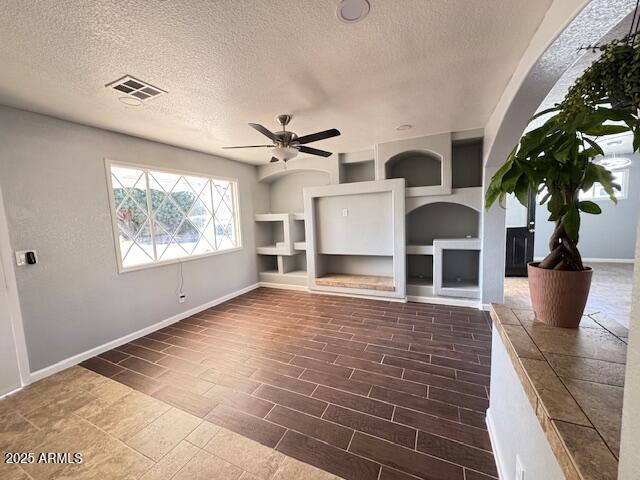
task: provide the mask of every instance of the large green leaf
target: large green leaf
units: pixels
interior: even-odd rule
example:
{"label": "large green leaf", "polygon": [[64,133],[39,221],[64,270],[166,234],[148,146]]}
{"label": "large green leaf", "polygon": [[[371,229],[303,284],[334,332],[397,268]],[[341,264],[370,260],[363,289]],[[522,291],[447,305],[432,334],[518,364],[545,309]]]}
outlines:
{"label": "large green leaf", "polygon": [[601,209],[599,205],[598,205],[592,201],[580,201],[578,204],[578,208],[582,211],[586,213],[593,214],[599,214],[601,213]]}
{"label": "large green leaf", "polygon": [[519,179],[516,185],[515,190],[515,195],[518,200],[524,207],[528,207],[529,197],[529,183],[526,176],[522,175]]}
{"label": "large green leaf", "polygon": [[605,154],[602,148],[593,140],[587,137],[584,137],[584,139],[593,149],[598,155],[600,155],[604,156]]}
{"label": "large green leaf", "polygon": [[580,217],[578,209],[573,207],[566,212],[562,218],[562,222],[566,233],[569,238],[575,242],[579,241],[578,240],[578,234],[580,226]]}
{"label": "large green leaf", "polygon": [[538,118],[547,114],[550,113],[558,111],[562,108],[561,107],[556,105],[556,106],[543,110],[539,112],[534,115],[529,119],[529,123],[530,123]]}
{"label": "large green leaf", "polygon": [[551,192],[551,196],[549,201],[547,204],[547,208],[550,213],[554,214],[558,214],[561,210],[564,205],[564,200],[559,192]]}
{"label": "large green leaf", "polygon": [[597,165],[590,162],[587,166],[581,187],[583,191],[587,191],[591,189],[594,183],[598,180],[598,176]]}
{"label": "large green leaf", "polygon": [[593,136],[604,136],[623,133],[627,132],[630,130],[628,126],[624,125],[597,125],[583,131],[583,133]]}
{"label": "large green leaf", "polygon": [[620,191],[622,186],[614,182],[614,178],[612,173],[604,167],[598,164],[594,165],[598,181],[602,186],[613,202],[617,204],[617,199],[615,194],[615,190]]}
{"label": "large green leaf", "polygon": [[502,179],[502,183],[501,187],[504,192],[509,193],[515,192],[514,191],[517,183],[519,179],[523,174],[522,170],[518,164],[514,162],[511,169],[506,173]]}

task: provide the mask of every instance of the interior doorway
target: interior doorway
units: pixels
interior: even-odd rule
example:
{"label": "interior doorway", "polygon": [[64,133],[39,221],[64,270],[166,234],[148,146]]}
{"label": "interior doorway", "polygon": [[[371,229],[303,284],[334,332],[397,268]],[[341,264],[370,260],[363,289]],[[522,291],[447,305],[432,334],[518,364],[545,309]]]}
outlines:
{"label": "interior doorway", "polygon": [[20,388],[29,382],[29,369],[17,293],[17,287],[14,275],[7,223],[2,198],[2,193],[0,190],[0,398]]}
{"label": "interior doorway", "polygon": [[535,192],[530,191],[528,198],[528,204],[525,208],[514,196],[507,197],[506,234],[506,244],[505,277],[527,277],[527,265],[534,260],[535,227],[536,207],[536,199]]}

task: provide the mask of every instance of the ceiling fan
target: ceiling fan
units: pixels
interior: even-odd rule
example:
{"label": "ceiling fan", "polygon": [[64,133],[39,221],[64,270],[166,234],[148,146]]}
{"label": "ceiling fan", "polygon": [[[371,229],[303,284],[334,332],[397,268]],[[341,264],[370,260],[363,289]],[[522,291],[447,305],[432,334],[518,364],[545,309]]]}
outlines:
{"label": "ceiling fan", "polygon": [[337,129],[331,129],[299,137],[294,132],[288,131],[286,128],[292,118],[292,114],[283,114],[276,117],[278,122],[282,126],[282,131],[272,132],[260,124],[249,123],[250,126],[270,139],[273,143],[269,145],[257,145],[243,146],[221,147],[225,149],[256,148],[271,148],[272,157],[270,163],[280,161],[286,162],[298,155],[299,152],[325,157],[329,157],[333,153],[327,151],[305,146],[307,144],[341,135]]}

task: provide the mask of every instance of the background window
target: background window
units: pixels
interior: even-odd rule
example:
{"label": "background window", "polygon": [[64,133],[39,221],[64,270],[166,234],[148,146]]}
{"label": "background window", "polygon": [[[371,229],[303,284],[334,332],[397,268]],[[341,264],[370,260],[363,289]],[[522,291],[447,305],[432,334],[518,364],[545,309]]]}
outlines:
{"label": "background window", "polygon": [[[627,196],[629,172],[629,169],[625,169],[612,172],[615,183],[618,183],[621,187],[621,191],[616,191],[615,195],[617,199],[625,199]],[[608,199],[609,196],[600,183],[594,183],[591,189],[585,192],[580,191],[579,196],[580,200],[599,200]]]}
{"label": "background window", "polygon": [[121,267],[126,269],[147,264],[155,264],[188,257],[193,257],[240,247],[237,224],[236,203],[236,182],[228,180],[111,164],[110,169],[110,182],[114,208],[113,213]]}

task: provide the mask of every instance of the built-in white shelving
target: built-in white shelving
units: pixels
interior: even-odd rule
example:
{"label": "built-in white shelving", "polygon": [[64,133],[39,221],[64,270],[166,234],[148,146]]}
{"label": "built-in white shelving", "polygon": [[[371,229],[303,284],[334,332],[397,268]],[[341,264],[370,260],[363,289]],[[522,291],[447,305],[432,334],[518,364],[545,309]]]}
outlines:
{"label": "built-in white shelving", "polygon": [[[267,245],[263,245],[256,247],[257,254],[268,258],[259,263],[264,266],[259,272],[259,278],[262,283],[276,285],[307,286],[306,260],[305,255],[306,244],[304,240],[304,213],[267,213],[265,214],[256,214],[254,218],[258,229],[262,229],[262,239],[266,238]],[[274,257],[275,261],[269,257]]]}
{"label": "built-in white shelving", "polygon": [[433,245],[408,244],[406,247],[406,251],[407,255],[433,255],[434,250]]}
{"label": "built-in white shelving", "polygon": [[480,222],[482,206],[482,131],[450,133],[377,144],[370,150],[341,154],[325,159],[306,157],[293,160],[286,165],[272,164],[259,167],[259,180],[270,188],[270,207],[286,213],[269,213],[256,215],[255,220],[260,281],[268,285],[303,287],[318,291],[460,305],[479,305]]}
{"label": "built-in white shelving", "polygon": [[309,288],[316,291],[404,299],[406,294],[404,220],[404,179],[357,182],[308,188],[304,189],[304,209],[306,217],[306,247],[309,276]]}

